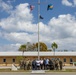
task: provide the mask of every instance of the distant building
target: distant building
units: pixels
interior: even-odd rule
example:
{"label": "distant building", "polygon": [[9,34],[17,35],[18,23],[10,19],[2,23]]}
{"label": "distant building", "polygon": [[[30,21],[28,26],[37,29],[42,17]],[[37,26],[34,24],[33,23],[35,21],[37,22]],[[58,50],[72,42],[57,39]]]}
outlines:
{"label": "distant building", "polygon": [[[76,52],[57,52],[53,53],[55,52],[51,52],[47,51],[49,52],[40,52],[39,54],[41,59],[42,58],[49,58],[54,59],[52,58],[60,59],[63,63],[63,65],[72,65],[74,61],[75,63],[76,61]],[[5,65],[10,66],[12,63],[19,64],[19,61],[16,59],[20,56],[22,56],[22,53],[23,52],[0,52],[0,66],[7,66]],[[38,52],[35,51],[34,53],[33,51],[31,52],[27,51],[29,52],[24,52],[24,56],[23,57],[26,59],[24,60],[28,59],[32,59],[30,60],[37,58],[38,56]]]}

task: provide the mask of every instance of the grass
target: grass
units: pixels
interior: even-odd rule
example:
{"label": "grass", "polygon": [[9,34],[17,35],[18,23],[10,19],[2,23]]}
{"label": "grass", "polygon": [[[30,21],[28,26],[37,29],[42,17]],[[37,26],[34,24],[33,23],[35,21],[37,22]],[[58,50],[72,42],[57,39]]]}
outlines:
{"label": "grass", "polygon": [[5,72],[9,71],[10,73],[11,69],[0,69],[0,72]]}
{"label": "grass", "polygon": [[76,72],[76,69],[66,69],[64,70],[48,70],[45,72]]}
{"label": "grass", "polygon": [[[67,69],[65,70],[47,70],[45,71],[46,73],[49,72],[47,73],[52,72],[76,72],[76,69]],[[0,72],[31,72],[31,70],[26,70],[20,69],[16,71],[12,71],[11,69],[0,69]]]}
{"label": "grass", "polygon": [[67,72],[76,72],[76,69],[66,69]]}
{"label": "grass", "polygon": [[0,69],[0,72],[30,72],[30,70],[26,70],[20,69],[16,71],[14,71],[10,69]]}

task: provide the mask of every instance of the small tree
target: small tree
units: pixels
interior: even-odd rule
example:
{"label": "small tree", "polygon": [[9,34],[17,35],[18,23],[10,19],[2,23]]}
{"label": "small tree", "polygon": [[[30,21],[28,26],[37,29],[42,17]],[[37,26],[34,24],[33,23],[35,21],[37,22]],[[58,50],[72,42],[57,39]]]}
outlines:
{"label": "small tree", "polygon": [[26,45],[24,44],[22,45],[21,45],[19,49],[18,50],[18,51],[22,51],[22,53],[23,51],[22,56],[24,56],[24,51],[26,51]]}
{"label": "small tree", "polygon": [[58,46],[54,41],[51,46],[54,52],[54,57],[55,55],[55,49],[59,48],[58,47]]}
{"label": "small tree", "polygon": [[[51,46],[54,52],[54,57],[55,55],[55,49],[59,48],[58,47],[58,46],[54,41]],[[55,68],[55,57],[54,59],[54,70]]]}
{"label": "small tree", "polygon": [[23,56],[17,56],[16,59],[19,64],[21,63],[19,63],[21,59],[22,60],[23,60]]}

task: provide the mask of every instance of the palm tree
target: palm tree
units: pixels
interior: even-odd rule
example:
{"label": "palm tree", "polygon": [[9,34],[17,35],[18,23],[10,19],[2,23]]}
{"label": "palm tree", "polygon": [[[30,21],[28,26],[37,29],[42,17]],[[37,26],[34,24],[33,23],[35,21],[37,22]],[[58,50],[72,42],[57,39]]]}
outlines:
{"label": "palm tree", "polygon": [[59,48],[58,47],[58,46],[54,41],[51,46],[54,52],[54,57],[55,55],[55,49]]}
{"label": "palm tree", "polygon": [[26,45],[24,44],[22,45],[21,45],[19,49],[18,50],[18,51],[22,51],[22,53],[23,51],[22,56],[24,56],[24,51],[26,51]]}
{"label": "palm tree", "polygon": [[[58,46],[54,41],[51,46],[54,52],[54,57],[55,55],[55,49],[59,48],[58,47]],[[55,57],[53,61],[54,61],[54,70],[55,68]]]}

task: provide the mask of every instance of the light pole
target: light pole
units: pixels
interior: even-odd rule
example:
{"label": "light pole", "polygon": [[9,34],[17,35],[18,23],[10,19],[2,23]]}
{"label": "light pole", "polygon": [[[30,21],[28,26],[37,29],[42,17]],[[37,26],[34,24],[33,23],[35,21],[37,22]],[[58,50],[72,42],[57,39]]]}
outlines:
{"label": "light pole", "polygon": [[39,39],[40,37],[39,34],[40,36],[39,32],[39,28],[40,16],[40,0],[38,0],[38,59],[40,59],[40,53],[39,55],[40,50],[40,46]]}

